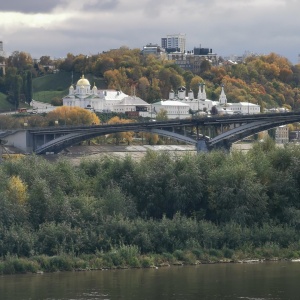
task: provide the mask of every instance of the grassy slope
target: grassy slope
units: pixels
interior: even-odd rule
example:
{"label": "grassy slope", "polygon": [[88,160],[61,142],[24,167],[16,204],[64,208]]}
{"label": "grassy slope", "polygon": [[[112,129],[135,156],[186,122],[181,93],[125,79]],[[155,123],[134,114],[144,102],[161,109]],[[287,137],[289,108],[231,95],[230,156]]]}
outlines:
{"label": "grassy slope", "polygon": [[2,93],[0,93],[0,110],[7,110],[14,109],[13,105],[6,101],[6,97],[8,96]]}
{"label": "grassy slope", "polygon": [[[55,74],[51,74],[41,77],[33,79],[33,98],[38,101],[50,103],[53,98],[56,97],[61,98],[68,94],[68,90],[72,82],[72,77],[71,72],[59,72]],[[104,88],[104,82],[102,78],[95,78],[91,75],[87,75],[86,77],[90,82],[92,87],[95,83],[98,88]],[[73,83],[77,84],[76,83],[79,79],[81,75],[79,74],[73,74]]]}
{"label": "grassy slope", "polygon": [[[36,78],[33,79],[33,99],[41,102],[50,103],[52,99],[56,97],[61,98],[68,94],[68,90],[72,82],[71,72],[63,72],[63,71],[55,74],[51,74]],[[100,90],[106,88],[105,84],[104,79],[100,78],[96,78],[89,74],[85,77],[90,81],[92,87],[95,83]],[[5,110],[14,109],[13,105],[12,105],[6,101],[6,95],[0,93],[0,110]],[[80,74],[74,74],[73,79],[73,83],[75,84],[81,76]],[[20,106],[24,107],[27,105],[22,105]]]}

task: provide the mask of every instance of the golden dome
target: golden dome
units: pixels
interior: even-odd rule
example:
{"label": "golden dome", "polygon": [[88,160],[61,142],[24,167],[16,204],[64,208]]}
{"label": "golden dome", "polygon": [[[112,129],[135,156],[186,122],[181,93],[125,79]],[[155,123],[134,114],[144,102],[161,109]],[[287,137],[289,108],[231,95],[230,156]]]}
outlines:
{"label": "golden dome", "polygon": [[86,79],[85,80],[84,75],[82,75],[81,79],[78,80],[77,85],[78,86],[90,86],[90,82]]}

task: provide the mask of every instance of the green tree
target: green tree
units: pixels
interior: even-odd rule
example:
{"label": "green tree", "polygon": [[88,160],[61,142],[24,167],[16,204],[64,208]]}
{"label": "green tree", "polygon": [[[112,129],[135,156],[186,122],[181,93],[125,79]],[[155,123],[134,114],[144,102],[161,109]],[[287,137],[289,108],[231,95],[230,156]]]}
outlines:
{"label": "green tree", "polygon": [[197,97],[198,97],[199,88],[200,84],[204,82],[202,78],[200,76],[196,76],[192,78],[190,83],[190,87],[192,90],[196,98]]}
{"label": "green tree", "polygon": [[[210,213],[214,221],[220,223],[233,221],[244,226],[256,223],[261,223],[268,218],[268,214],[267,207],[268,199],[265,188],[257,179],[254,172],[248,166],[242,158],[236,155],[231,158],[227,158],[223,165],[215,169],[211,170],[208,180],[208,187],[209,193],[208,197]],[[233,162],[234,159],[240,161]]]}
{"label": "green tree", "polygon": [[8,98],[14,105],[15,109],[16,109],[19,107],[20,97],[21,92],[22,84],[23,81],[21,76],[17,75],[12,78],[11,86],[11,90],[10,94]]}
{"label": "green tree", "polygon": [[27,89],[25,91],[26,101],[29,105],[30,103],[31,102],[33,97],[32,88],[32,73],[29,71],[27,71],[26,76],[26,86],[25,88]]}

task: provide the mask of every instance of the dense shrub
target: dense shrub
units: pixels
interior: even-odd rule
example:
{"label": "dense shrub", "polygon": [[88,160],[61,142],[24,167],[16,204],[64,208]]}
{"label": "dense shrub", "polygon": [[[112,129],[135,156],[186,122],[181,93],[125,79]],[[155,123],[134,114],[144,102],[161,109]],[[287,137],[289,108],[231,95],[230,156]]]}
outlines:
{"label": "dense shrub", "polygon": [[[248,154],[234,153],[230,155],[220,152],[172,158],[166,153],[162,154],[149,152],[141,161],[134,161],[127,156],[124,160],[111,158],[94,161],[84,160],[77,167],[63,159],[51,163],[37,156],[29,156],[19,160],[2,162],[0,166],[0,256],[9,258],[0,262],[0,273],[25,272],[39,268],[49,271],[73,269],[151,266],[157,263],[180,261],[193,264],[198,260],[208,261],[223,257],[233,260],[253,255],[268,258],[276,256],[300,257],[299,189],[300,183],[300,149],[293,147],[283,149],[254,147]],[[18,201],[11,195],[18,195],[10,184],[12,178],[17,178],[25,187],[23,201]],[[16,255],[19,259],[32,256],[31,264],[27,265],[21,260],[16,260]]]}

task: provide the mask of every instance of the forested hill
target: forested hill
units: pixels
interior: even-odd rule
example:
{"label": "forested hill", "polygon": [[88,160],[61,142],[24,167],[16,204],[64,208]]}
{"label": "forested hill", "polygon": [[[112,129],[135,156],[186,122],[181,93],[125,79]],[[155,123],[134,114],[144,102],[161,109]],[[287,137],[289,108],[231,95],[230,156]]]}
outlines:
{"label": "forested hill", "polygon": [[[229,102],[235,102],[244,101],[258,104],[265,108],[283,106],[294,109],[300,108],[300,91],[299,87],[300,77],[300,65],[293,65],[285,58],[273,53],[268,55],[247,57],[243,63],[233,64],[228,64],[220,58],[219,66],[213,66],[206,60],[201,63],[201,70],[198,75],[182,69],[172,61],[157,58],[151,55],[145,57],[139,49],[130,49],[126,47],[122,47],[107,52],[89,56],[68,54],[66,58],[55,61],[51,60],[49,56],[42,56],[39,63],[34,63],[29,53],[15,52],[6,60],[7,69],[6,76],[0,75],[0,92],[7,93],[12,89],[17,82],[14,78],[19,75],[19,83],[22,95],[22,78],[24,81],[24,71],[30,71],[34,80],[39,77],[53,72],[52,66],[58,70],[68,72],[66,81],[61,81],[57,87],[60,91],[68,89],[70,83],[84,73],[89,79],[92,85],[95,83],[108,88],[120,89],[129,94],[135,94],[151,104],[159,99],[167,99],[171,89],[176,90],[181,86],[185,86],[187,90],[192,89],[197,97],[200,82],[206,83],[207,98],[217,101],[221,90],[221,84],[225,84],[225,91]],[[40,87],[46,90],[54,89],[47,86],[47,80]]]}
{"label": "forested hill", "polygon": [[118,88],[129,94],[132,93],[132,86],[135,85],[137,95],[150,103],[162,98],[166,100],[171,89],[176,90],[181,86],[186,86],[187,90],[192,89],[197,96],[200,83],[205,81],[208,99],[218,100],[221,90],[221,84],[225,84],[225,90],[229,102],[247,101],[258,104],[268,108],[282,106],[286,106],[290,108],[300,108],[300,91],[299,87],[300,77],[300,65],[294,66],[285,58],[272,53],[268,55],[248,57],[243,64],[226,65],[212,66],[208,61],[204,61],[201,66],[201,71],[198,75],[182,69],[170,61],[157,59],[153,56],[143,56],[138,49],[132,50],[122,48],[90,57],[68,55],[65,61],[60,64],[60,69],[68,71],[82,72],[86,74],[91,73],[95,76],[104,77],[108,88]]}

